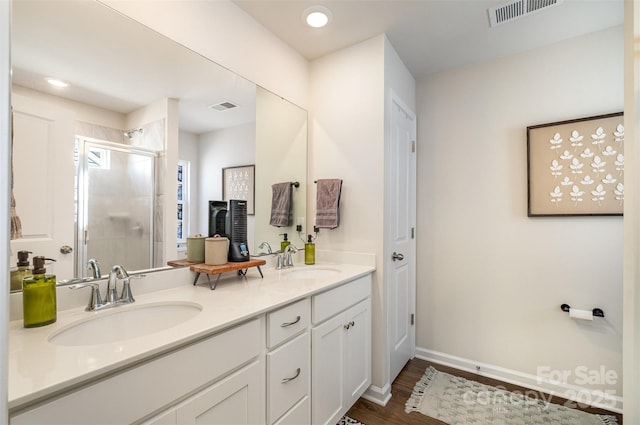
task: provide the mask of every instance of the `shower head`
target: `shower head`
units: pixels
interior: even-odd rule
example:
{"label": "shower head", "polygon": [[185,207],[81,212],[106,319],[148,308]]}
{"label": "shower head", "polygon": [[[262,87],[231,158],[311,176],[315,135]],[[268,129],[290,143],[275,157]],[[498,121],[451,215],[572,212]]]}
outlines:
{"label": "shower head", "polygon": [[133,129],[123,132],[124,136],[130,139],[134,137],[137,134],[141,134],[143,133],[143,129],[141,128],[136,128],[138,129]]}

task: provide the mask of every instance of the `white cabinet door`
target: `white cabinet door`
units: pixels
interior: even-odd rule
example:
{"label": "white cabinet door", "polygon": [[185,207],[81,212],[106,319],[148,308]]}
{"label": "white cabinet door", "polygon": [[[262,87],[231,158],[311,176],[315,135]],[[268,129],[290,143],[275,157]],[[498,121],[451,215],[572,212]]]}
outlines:
{"label": "white cabinet door", "polygon": [[370,384],[371,378],[371,337],[370,298],[363,301],[344,312],[335,316],[312,330],[312,423],[332,425],[337,422],[364,392]]}
{"label": "white cabinet door", "polygon": [[255,362],[197,394],[177,407],[177,423],[182,425],[203,424],[244,425],[253,424],[258,424],[263,422],[261,418],[263,394],[261,390],[261,371],[260,362]]}
{"label": "white cabinet door", "polygon": [[345,405],[350,408],[371,384],[371,325],[370,300],[368,299],[353,307],[346,312],[347,316],[347,322],[349,326],[346,333],[345,356],[345,387],[344,394],[346,398]]}
{"label": "white cabinet door", "polygon": [[345,350],[344,346],[345,342],[345,314],[340,314],[312,329],[312,421],[313,425],[329,424],[333,425],[337,423],[344,408],[343,402],[344,398],[343,393]]}

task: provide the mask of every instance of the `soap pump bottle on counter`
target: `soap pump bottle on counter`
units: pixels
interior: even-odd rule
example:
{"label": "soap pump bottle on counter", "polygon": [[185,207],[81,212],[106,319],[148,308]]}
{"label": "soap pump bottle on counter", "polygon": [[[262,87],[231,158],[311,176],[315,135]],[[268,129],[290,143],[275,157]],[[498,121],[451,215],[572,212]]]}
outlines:
{"label": "soap pump bottle on counter", "polygon": [[306,244],[305,242],[305,264],[307,265],[311,265],[315,264],[315,245],[312,238],[312,235],[308,235],[308,240]]}
{"label": "soap pump bottle on counter", "polygon": [[287,246],[290,245],[290,241],[288,239],[288,234],[286,233],[282,233],[284,234],[279,234],[283,236],[283,240],[281,242],[281,252],[284,252]]}
{"label": "soap pump bottle on counter", "polygon": [[56,261],[42,256],[35,256],[33,259],[33,275],[24,278],[22,282],[23,296],[23,321],[26,328],[43,326],[53,323],[57,320],[56,285],[56,276],[51,274],[46,274],[45,260]]}
{"label": "soap pump bottle on counter", "polygon": [[17,255],[18,259],[17,265],[17,269],[11,271],[10,276],[10,291],[18,290],[22,290],[22,282],[24,278],[32,275],[32,272],[29,266],[29,257],[30,251],[20,250]]}

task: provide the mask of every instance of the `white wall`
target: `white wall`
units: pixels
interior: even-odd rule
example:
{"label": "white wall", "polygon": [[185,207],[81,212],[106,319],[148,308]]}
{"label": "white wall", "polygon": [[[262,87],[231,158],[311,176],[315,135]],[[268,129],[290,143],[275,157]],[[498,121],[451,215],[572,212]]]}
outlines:
{"label": "white wall", "polygon": [[304,108],[308,108],[308,61],[229,0],[197,1],[163,0],[160,8],[152,2],[129,0],[100,0],[105,4],[123,13],[246,78]]}
{"label": "white wall", "polygon": [[0,246],[0,276],[5,276],[0,285],[0,342],[0,383],[0,423],[8,423],[7,404],[7,386],[8,378],[7,365],[9,360],[8,347],[9,293],[9,271],[10,207],[10,103],[11,89],[10,64],[11,4],[7,2],[0,2],[0,130],[0,168],[1,172],[0,199],[0,238],[3,242]]}
{"label": "white wall", "polygon": [[[623,362],[625,375],[623,391],[625,395],[624,412],[624,423],[640,423],[640,355],[640,286],[640,242],[639,223],[637,219],[624,220],[624,290],[623,294],[624,304],[623,308],[624,312]],[[624,24],[625,58],[624,74],[625,80],[625,139],[634,143],[628,143],[625,152],[625,202],[624,213],[626,217],[637,217],[640,210],[640,196],[638,196],[640,185],[640,175],[638,165],[640,161],[640,149],[638,149],[638,108],[640,100],[640,59],[637,54],[637,40],[640,35],[640,7],[634,2],[625,2]]]}
{"label": "white wall", "polygon": [[311,62],[309,173],[310,186],[308,209],[308,229],[312,228],[315,221],[316,192],[312,182],[320,178],[342,178],[343,184],[340,206],[340,227],[333,230],[322,229],[316,242],[318,249],[352,252],[373,253],[376,257],[372,303],[372,350],[372,384],[376,389],[368,394],[380,402],[389,391],[389,363],[386,333],[387,328],[384,277],[384,168],[386,108],[391,89],[410,107],[415,109],[415,81],[385,36],[380,35]]}
{"label": "white wall", "polygon": [[187,232],[183,236],[185,237],[194,234],[190,229],[200,228],[199,219],[199,215],[206,214],[206,210],[201,212],[197,203],[199,191],[199,139],[197,135],[186,131],[179,131],[178,159],[181,160],[189,161],[190,175],[189,185],[190,193],[190,206],[187,217],[189,229],[183,229]]}
{"label": "white wall", "polygon": [[[196,204],[198,209],[198,225],[191,229],[192,234],[200,233],[204,235],[208,233],[208,200],[222,200],[222,168],[255,164],[255,122],[199,135],[199,161],[198,165],[199,171],[198,179],[200,183],[199,190],[196,198],[200,201]],[[255,225],[254,216],[248,216],[247,228],[249,239],[248,243],[250,247],[255,246],[253,238]]]}
{"label": "white wall", "polygon": [[[309,179],[310,185],[319,178],[342,178],[343,184],[340,205],[340,226],[335,230],[322,229],[316,241],[317,249],[375,253],[377,271],[374,275],[372,307],[373,317],[373,329],[372,384],[382,388],[386,382],[385,346],[383,314],[382,246],[383,236],[383,197],[384,177],[383,173],[384,135],[384,67],[385,37],[381,35],[311,62],[310,150]],[[316,187],[309,187],[308,229],[312,229],[315,222]]]}
{"label": "white wall", "polygon": [[[299,248],[304,249],[305,234],[311,233],[312,229],[305,229],[307,196],[307,143],[308,123],[306,111],[270,92],[258,87],[256,98],[256,147],[255,156],[256,160],[255,179],[255,239],[258,244],[264,241],[268,242],[274,251],[278,250],[283,237],[279,234],[287,233],[291,243]],[[292,187],[292,225],[284,227],[275,227],[270,224],[272,201],[272,184],[288,181],[301,183],[298,188]],[[295,227],[299,222],[303,227],[303,231],[298,234]],[[258,252],[257,248],[251,247]]]}
{"label": "white wall", "polygon": [[76,121],[92,123],[96,125],[118,129],[126,129],[126,118],[123,114],[83,103],[67,99],[17,85],[12,85],[12,92],[17,93],[30,98],[57,105],[57,106],[74,112]]}
{"label": "white wall", "polygon": [[[393,90],[406,106],[411,107],[415,113],[416,101],[416,83],[414,78],[404,64],[392,45],[386,36],[384,39],[385,45],[384,79],[385,81],[385,96],[389,97],[389,90]],[[384,103],[389,106],[389,101]]]}
{"label": "white wall", "polygon": [[[417,346],[425,349],[534,375],[538,367],[574,371],[578,365],[598,370],[602,364],[622,377],[622,261],[623,245],[621,217],[591,217],[527,218],[527,177],[526,126],[620,111],[623,107],[623,32],[621,26],[518,55],[421,79],[418,85],[418,284]],[[579,324],[559,309],[563,302],[580,309],[603,308],[607,318]],[[613,385],[590,387],[613,390],[621,396],[622,378]],[[566,383],[576,383],[574,373]]]}

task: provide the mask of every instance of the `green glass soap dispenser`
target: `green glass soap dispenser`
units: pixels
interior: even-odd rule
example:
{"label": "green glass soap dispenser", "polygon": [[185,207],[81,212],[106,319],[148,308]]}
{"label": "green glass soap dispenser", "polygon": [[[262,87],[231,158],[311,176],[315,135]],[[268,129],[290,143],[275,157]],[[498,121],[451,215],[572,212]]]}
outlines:
{"label": "green glass soap dispenser", "polygon": [[33,275],[24,278],[22,283],[23,295],[23,315],[24,327],[28,328],[42,326],[54,323],[57,319],[56,284],[56,276],[51,274],[46,274],[45,260],[56,261],[42,256],[35,256],[33,259]]}
{"label": "green glass soap dispenser", "polygon": [[283,240],[281,242],[281,252],[284,252],[287,246],[290,245],[290,241],[288,239],[288,234],[286,233],[282,233],[284,234],[279,234],[283,236]]}
{"label": "green glass soap dispenser", "polygon": [[315,264],[315,245],[312,238],[312,235],[308,235],[308,241],[305,245],[305,264],[307,265],[311,265]]}
{"label": "green glass soap dispenser", "polygon": [[17,265],[17,269],[11,271],[10,276],[10,291],[18,290],[22,290],[22,282],[24,278],[32,275],[32,272],[30,268],[29,257],[30,251],[20,250],[17,255],[18,259]]}

